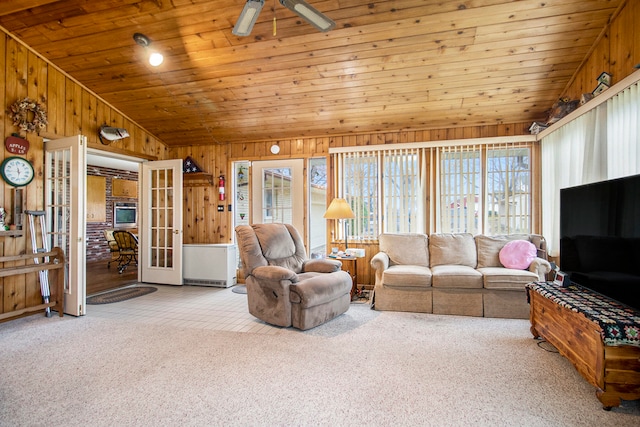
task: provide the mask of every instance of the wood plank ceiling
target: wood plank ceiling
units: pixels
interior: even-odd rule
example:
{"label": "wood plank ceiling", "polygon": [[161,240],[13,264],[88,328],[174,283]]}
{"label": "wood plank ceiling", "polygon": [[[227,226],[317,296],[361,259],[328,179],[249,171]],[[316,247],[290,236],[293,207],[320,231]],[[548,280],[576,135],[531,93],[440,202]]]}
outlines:
{"label": "wood plank ceiling", "polygon": [[[244,0],[3,0],[0,4],[0,25],[169,145],[191,145],[361,133],[524,122],[546,119],[546,112],[561,93],[623,0],[309,0],[310,4],[336,22],[336,29],[322,34],[276,1],[267,1],[250,36],[240,38],[230,33],[244,5]],[[153,47],[164,54],[165,62],[155,69],[145,62],[147,51],[132,39],[137,31],[150,37]],[[273,35],[273,17],[277,17],[277,35]]]}

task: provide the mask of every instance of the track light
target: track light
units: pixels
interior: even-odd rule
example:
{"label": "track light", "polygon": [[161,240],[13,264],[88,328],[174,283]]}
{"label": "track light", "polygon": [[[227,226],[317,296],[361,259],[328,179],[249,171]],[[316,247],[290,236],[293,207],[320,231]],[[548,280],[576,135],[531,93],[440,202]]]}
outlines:
{"label": "track light", "polygon": [[148,60],[151,66],[157,67],[162,64],[164,59],[162,54],[156,51],[151,51],[149,47],[151,43],[150,39],[146,35],[139,33],[134,33],[133,38],[137,44],[149,50],[149,55]]}
{"label": "track light", "polygon": [[264,0],[247,0],[243,9],[231,33],[238,36],[248,36],[251,32],[254,25],[264,4]]}

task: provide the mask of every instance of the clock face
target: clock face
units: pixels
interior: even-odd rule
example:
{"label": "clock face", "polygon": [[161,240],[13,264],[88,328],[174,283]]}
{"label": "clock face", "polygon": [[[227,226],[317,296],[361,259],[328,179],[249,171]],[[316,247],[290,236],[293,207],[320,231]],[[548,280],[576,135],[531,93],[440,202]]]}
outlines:
{"label": "clock face", "polygon": [[25,186],[33,180],[34,176],[34,169],[29,161],[21,157],[10,157],[5,159],[0,167],[0,172],[4,180],[9,184],[15,187]]}

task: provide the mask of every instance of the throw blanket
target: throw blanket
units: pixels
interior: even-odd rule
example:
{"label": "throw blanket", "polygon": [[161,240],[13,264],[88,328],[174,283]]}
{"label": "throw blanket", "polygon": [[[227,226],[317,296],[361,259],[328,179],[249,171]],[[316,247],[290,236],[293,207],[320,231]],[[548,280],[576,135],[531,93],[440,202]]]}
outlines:
{"label": "throw blanket", "polygon": [[640,311],[625,305],[617,301],[589,289],[574,285],[565,288],[554,285],[548,282],[536,282],[526,285],[527,292],[534,291],[563,307],[582,314],[588,319],[598,324],[600,328],[602,338],[605,345],[611,346],[630,345],[640,347]]}

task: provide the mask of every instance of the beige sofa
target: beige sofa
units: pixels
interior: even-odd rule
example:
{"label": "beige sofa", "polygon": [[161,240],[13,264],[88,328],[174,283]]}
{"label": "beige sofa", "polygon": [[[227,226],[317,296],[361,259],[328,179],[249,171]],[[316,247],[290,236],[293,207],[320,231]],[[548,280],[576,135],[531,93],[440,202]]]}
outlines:
{"label": "beige sofa", "polygon": [[[380,251],[370,260],[375,272],[375,282],[372,306],[377,310],[405,311],[457,315],[511,318],[529,318],[529,311],[525,289],[527,283],[545,279],[545,274],[550,271],[550,265],[546,258],[546,242],[541,235],[475,236],[466,233],[429,235],[412,233],[408,234],[383,234],[379,236]],[[500,263],[499,252],[510,240],[527,240],[535,245],[538,255],[526,270],[506,268]]]}

